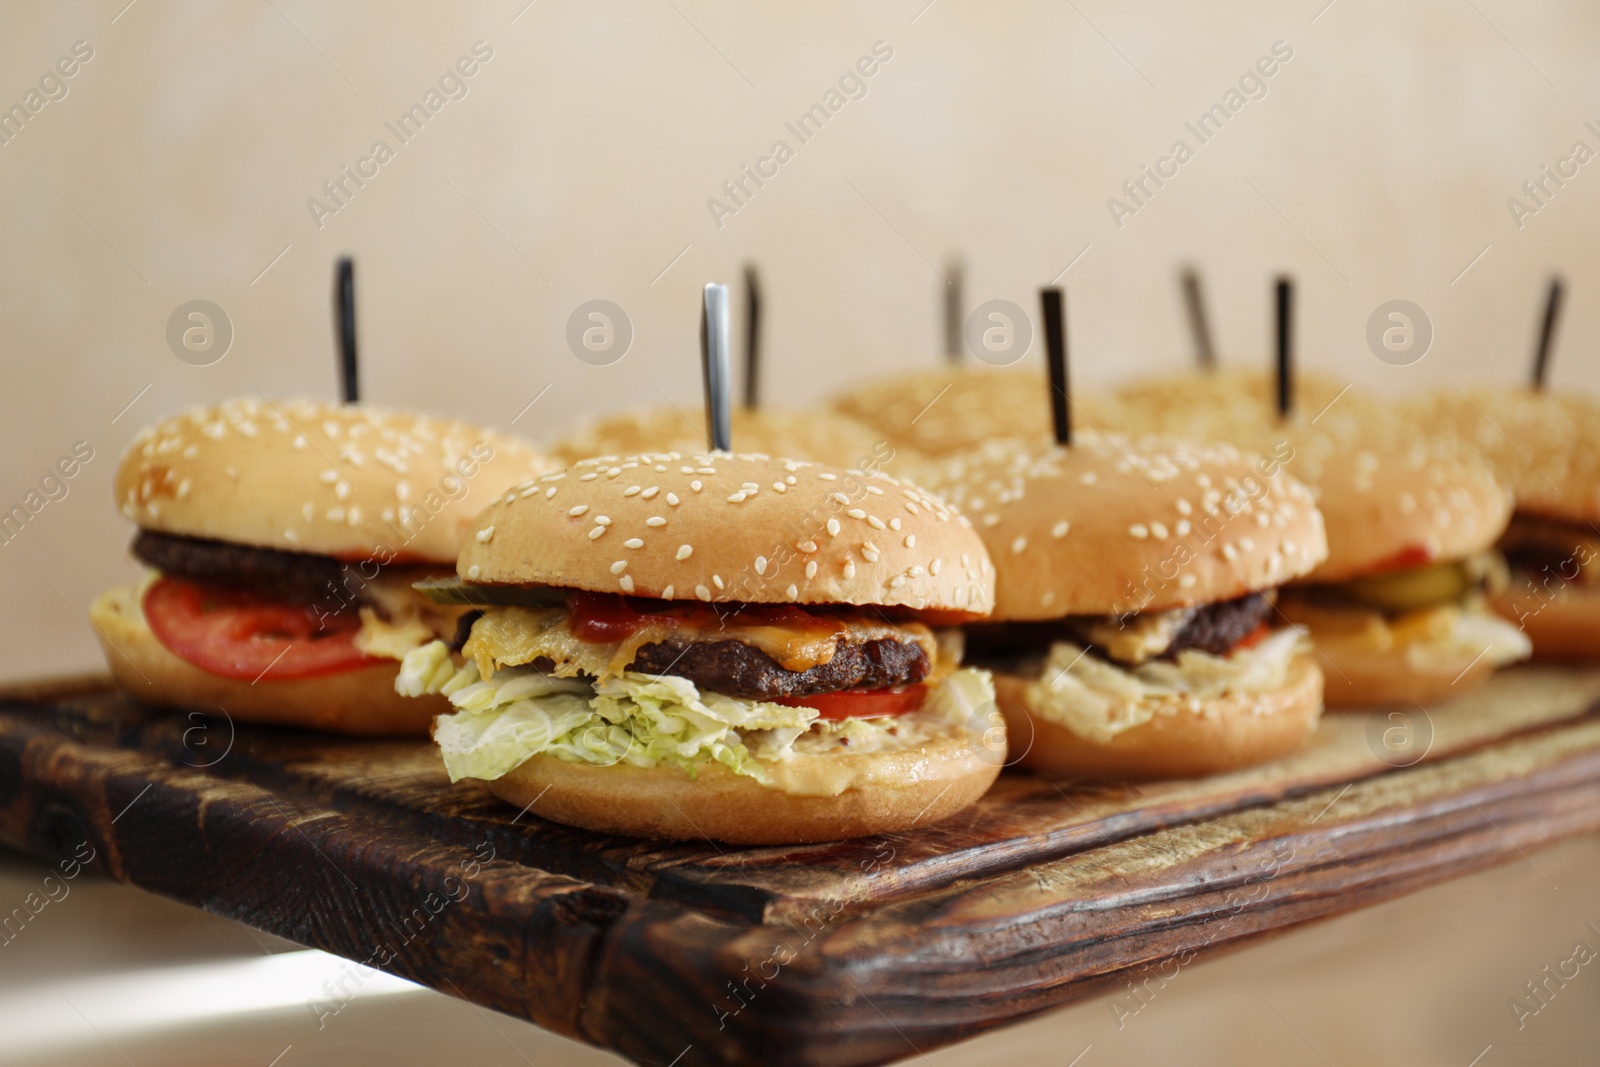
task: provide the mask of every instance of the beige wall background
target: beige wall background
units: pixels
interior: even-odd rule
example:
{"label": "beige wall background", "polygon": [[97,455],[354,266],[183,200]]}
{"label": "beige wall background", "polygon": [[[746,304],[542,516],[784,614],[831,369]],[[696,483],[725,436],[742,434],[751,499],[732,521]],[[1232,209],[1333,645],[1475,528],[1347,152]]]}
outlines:
{"label": "beige wall background", "polygon": [[[1182,366],[1189,350],[1173,276],[1184,260],[1204,267],[1219,345],[1233,359],[1265,358],[1270,275],[1288,269],[1299,279],[1304,364],[1392,392],[1523,375],[1547,273],[1559,268],[1572,284],[1553,378],[1564,386],[1598,389],[1600,162],[1588,163],[1518,228],[1506,201],[1600,128],[1600,7],[1574,0],[1530,6],[1503,0],[1387,2],[966,4],[950,0],[757,6],[701,0],[496,0],[479,4],[109,1],[0,5],[0,106],[20,103],[80,40],[94,53],[0,150],[0,506],[9,510],[80,440],[95,457],[0,553],[6,603],[0,677],[92,667],[99,657],[80,613],[97,589],[135,573],[108,489],[119,452],[142,425],[184,406],[247,393],[332,395],[335,383],[329,297],[333,257],[356,255],[366,396],[506,425],[548,385],[515,427],[539,438],[608,407],[696,397],[698,289],[758,261],[768,297],[768,396],[808,404],[859,374],[924,366],[939,352],[936,266],[958,250],[968,261],[968,303],[1002,297],[1031,308],[1036,287],[1058,277],[1068,290],[1075,369],[1090,384]],[[1433,349],[1410,368],[1381,364],[1363,340],[1368,315],[1393,297],[1418,302],[1435,325]],[[564,342],[572,309],[599,297],[623,306],[636,334],[626,358],[606,368],[581,363]],[[169,350],[165,325],[176,307],[195,298],[224,308],[235,336],[224,359],[194,367]],[[1185,129],[1278,42],[1294,54],[1206,145]],[[784,129],[877,44],[893,55],[807,144]],[[386,129],[480,41],[491,56],[405,145]],[[1182,137],[1196,154],[1119,228],[1106,202]],[[795,155],[720,227],[705,202],[783,139]],[[306,202],[382,138],[395,154],[321,226]]]}

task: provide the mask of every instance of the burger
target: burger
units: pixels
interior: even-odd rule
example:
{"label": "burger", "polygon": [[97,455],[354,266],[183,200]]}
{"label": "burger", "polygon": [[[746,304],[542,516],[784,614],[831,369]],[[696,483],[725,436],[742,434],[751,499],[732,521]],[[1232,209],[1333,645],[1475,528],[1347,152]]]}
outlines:
{"label": "burger", "polygon": [[[1049,383],[1041,373],[1029,371],[947,367],[872,381],[837,395],[833,402],[834,410],[871,428],[896,447],[924,457],[941,457],[977,446],[994,437],[1021,437],[1044,443],[1051,439]],[[1101,398],[1074,399],[1081,421],[1093,427],[1114,419],[1114,406]]]}
{"label": "burger", "polygon": [[1287,619],[1306,627],[1327,675],[1327,703],[1335,707],[1398,701],[1424,703],[1459,695],[1482,683],[1497,669],[1529,656],[1528,638],[1488,609],[1489,600],[1505,591],[1507,570],[1494,545],[1510,516],[1510,497],[1480,457],[1449,438],[1423,435],[1397,422],[1350,411],[1285,436],[1294,453],[1288,468],[1313,486],[1328,527],[1329,559],[1280,597],[1279,609]]}
{"label": "burger", "polygon": [[1023,765],[1062,774],[1143,778],[1200,775],[1248,766],[1293,751],[1314,732],[1322,707],[1322,677],[1299,630],[1277,624],[1273,601],[1282,583],[1309,572],[1327,553],[1322,519],[1307,489],[1284,472],[1280,459],[1256,457],[1229,446],[1079,433],[1071,447],[1000,439],[935,466],[928,484],[968,515],[996,561],[997,581],[993,619],[966,627],[967,661],[991,669],[1011,748]]}
{"label": "burger", "polygon": [[463,423],[419,415],[316,402],[243,399],[191,411],[147,429],[131,444],[116,473],[115,496],[123,514],[139,526],[131,551],[148,569],[139,584],[104,592],[89,613],[117,683],[144,702],[227,714],[237,720],[364,735],[426,735],[433,713],[448,709],[446,702],[404,700],[393,692],[399,661],[410,649],[452,634],[464,608],[437,605],[411,587],[419,579],[450,576],[459,545],[473,518],[495,494],[550,467],[521,441]]}
{"label": "burger", "polygon": [[458,657],[444,640],[407,654],[398,685],[404,694],[445,694],[455,710],[439,719],[433,733],[452,781],[479,779],[497,797],[551,821],[617,834],[751,844],[825,841],[931,824],[969,806],[990,787],[1004,758],[1003,728],[992,717],[992,687],[985,671],[959,668],[957,643],[944,628],[988,613],[994,588],[990,559],[968,523],[935,496],[893,477],[753,454],[660,453],[582,461],[486,508],[462,546],[455,588],[433,593],[477,608]]}
{"label": "burger", "polygon": [[[787,456],[848,468],[882,466],[894,459],[894,450],[883,438],[858,422],[824,411],[791,411],[767,408],[734,408],[731,412],[731,437],[750,451]],[[593,421],[551,446],[552,455],[565,464],[597,456],[625,456],[648,452],[694,452],[704,447],[705,423],[702,407],[686,410],[670,407],[616,413]]]}
{"label": "burger", "polygon": [[1533,658],[1551,660],[1593,660],[1600,657],[1600,428],[1600,403],[1589,397],[1516,388],[1442,391],[1415,406],[1416,418],[1440,432],[1455,434],[1482,451],[1515,498],[1515,511],[1499,545],[1510,566],[1510,581],[1490,599],[1496,611],[1517,624],[1531,640]]}

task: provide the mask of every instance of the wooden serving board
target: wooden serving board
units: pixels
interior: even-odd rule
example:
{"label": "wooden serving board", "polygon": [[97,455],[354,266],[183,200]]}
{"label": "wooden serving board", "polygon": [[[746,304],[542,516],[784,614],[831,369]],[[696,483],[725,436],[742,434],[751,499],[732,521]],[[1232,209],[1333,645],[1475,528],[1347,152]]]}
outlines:
{"label": "wooden serving board", "polygon": [[648,1064],[874,1064],[903,1058],[1216,950],[1522,855],[1560,836],[1600,830],[1600,670],[1526,669],[1504,673],[1483,690],[1447,705],[1328,716],[1306,750],[1272,765],[1209,779],[1145,785],[1071,782],[1008,771],[978,806],[947,822],[894,835],[819,846],[753,848],[640,842],[563,828],[501,804],[471,782],[451,787],[430,744],[341,740],[138,706],[95,677],[0,692],[0,840],[54,861],[94,850],[93,866],[112,877],[513,1014]]}

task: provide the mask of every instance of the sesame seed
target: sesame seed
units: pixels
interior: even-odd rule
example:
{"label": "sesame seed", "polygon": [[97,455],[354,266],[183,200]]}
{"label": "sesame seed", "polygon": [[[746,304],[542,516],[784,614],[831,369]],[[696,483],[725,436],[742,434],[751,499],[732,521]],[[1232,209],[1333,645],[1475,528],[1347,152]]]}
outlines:
{"label": "sesame seed", "polygon": [[698,598],[703,601],[710,601],[711,597],[711,593],[707,587],[703,585],[697,585],[695,588],[695,593]]}
{"label": "sesame seed", "polygon": [[1097,481],[1097,474],[1092,471],[1087,471],[1082,474],[1080,478],[1081,483],[1085,485],[1094,485]]}
{"label": "sesame seed", "polygon": [[820,548],[815,540],[808,540],[804,542],[797,543],[796,547],[800,552],[809,554],[817,552]]}
{"label": "sesame seed", "polygon": [[869,562],[877,562],[879,559],[879,550],[870,542],[865,542],[861,549],[862,556]]}
{"label": "sesame seed", "polygon": [[936,558],[931,561],[929,568],[929,573],[934,576],[938,575],[942,567],[942,559]]}
{"label": "sesame seed", "polygon": [[593,521],[599,526],[609,526],[612,521],[610,517],[605,515],[597,515]]}
{"label": "sesame seed", "polygon": [[679,561],[689,558],[693,551],[691,544],[682,544],[677,551],[676,558]]}
{"label": "sesame seed", "polygon": [[842,506],[850,504],[850,498],[845,494],[841,492],[835,492],[831,495],[831,499]]}
{"label": "sesame seed", "polygon": [[1150,533],[1149,529],[1142,524],[1136,524],[1130,526],[1128,531],[1130,535],[1136,539],[1144,539],[1148,537]]}
{"label": "sesame seed", "polygon": [[619,581],[620,586],[624,592],[631,593],[634,591],[634,582],[632,576],[624,574]]}
{"label": "sesame seed", "polygon": [[759,555],[755,559],[755,569],[758,576],[764,576],[764,572],[768,561],[765,556]]}
{"label": "sesame seed", "polygon": [[866,522],[875,529],[882,530],[887,528],[885,523],[875,515],[868,515]]}
{"label": "sesame seed", "polygon": [[680,501],[676,494],[670,492],[666,494],[666,499],[669,505],[675,507],[679,505]]}
{"label": "sesame seed", "polygon": [[606,532],[606,526],[595,526],[589,530],[588,537],[592,540],[597,539]]}
{"label": "sesame seed", "polygon": [[907,580],[904,575],[895,575],[890,580],[888,584],[890,588],[897,589],[905,585]]}
{"label": "sesame seed", "polygon": [[1014,554],[1020,554],[1027,548],[1027,538],[1024,536],[1019,536],[1012,541],[1011,550]]}
{"label": "sesame seed", "polygon": [[1252,551],[1254,547],[1254,543],[1252,539],[1247,537],[1241,537],[1238,542],[1240,548],[1247,552]]}
{"label": "sesame seed", "polygon": [[798,590],[796,585],[792,583],[786,589],[787,596],[790,601],[794,601],[798,599]]}
{"label": "sesame seed", "polygon": [[916,539],[914,534],[908,534],[904,539],[905,548],[914,548],[916,544]]}
{"label": "sesame seed", "polygon": [[1233,562],[1237,560],[1238,556],[1238,552],[1234,545],[1230,543],[1222,545],[1222,554],[1229,562]]}
{"label": "sesame seed", "polygon": [[583,516],[589,509],[588,505],[578,505],[571,508],[568,512],[569,516],[574,517]]}
{"label": "sesame seed", "polygon": [[825,528],[827,532],[830,536],[837,536],[840,531],[841,527],[837,519],[830,518],[827,522]]}
{"label": "sesame seed", "polygon": [[469,579],[476,579],[481,574],[481,569],[479,565],[475,564],[468,567],[467,575]]}
{"label": "sesame seed", "polygon": [[856,567],[853,561],[846,559],[843,565],[843,571],[844,577],[848,580],[853,579],[856,573]]}
{"label": "sesame seed", "polygon": [[628,563],[624,560],[617,560],[610,566],[610,572],[614,575],[620,574],[626,570]]}
{"label": "sesame seed", "polygon": [[594,472],[590,472],[580,476],[579,480],[586,482],[595,480],[598,478],[598,474]]}
{"label": "sesame seed", "polygon": [[1185,589],[1193,587],[1196,583],[1197,579],[1195,575],[1191,573],[1184,573],[1179,580],[1180,587]]}
{"label": "sesame seed", "polygon": [[719,574],[713,574],[712,579],[713,583],[719,591],[725,589],[724,583]]}
{"label": "sesame seed", "polygon": [[1051,534],[1053,538],[1059,539],[1065,536],[1068,532],[1070,528],[1070,523],[1066,520],[1062,520],[1055,523],[1051,530]]}
{"label": "sesame seed", "polygon": [[623,494],[624,497],[631,497],[642,492],[642,486],[634,485],[626,489]]}
{"label": "sesame seed", "polygon": [[818,472],[817,476],[819,479],[827,481],[837,481],[837,476],[828,472]]}
{"label": "sesame seed", "polygon": [[734,503],[743,503],[747,497],[746,492],[741,491],[731,494],[726,497],[727,502]]}
{"label": "sesame seed", "polygon": [[703,483],[698,479],[690,481],[690,489],[695,492],[700,492],[703,487]]}
{"label": "sesame seed", "polygon": [[477,532],[476,539],[479,543],[486,543],[494,536],[495,527],[490,525]]}
{"label": "sesame seed", "polygon": [[817,561],[813,560],[807,562],[805,569],[805,577],[809,580],[813,579],[817,573],[818,567]]}
{"label": "sesame seed", "polygon": [[672,599],[675,592],[675,586],[669,583],[662,591],[662,599]]}
{"label": "sesame seed", "polygon": [[779,481],[772,483],[772,488],[777,492],[782,493],[786,491],[787,487],[783,482]]}
{"label": "sesame seed", "polygon": [[638,549],[644,547],[644,541],[639,538],[635,537],[624,540],[624,547],[631,549]]}
{"label": "sesame seed", "polygon": [[1154,537],[1159,540],[1165,540],[1168,536],[1168,529],[1163,523],[1157,522],[1153,522],[1150,527],[1151,532]]}
{"label": "sesame seed", "polygon": [[862,508],[852,508],[845,513],[850,517],[859,520],[866,519],[867,513]]}

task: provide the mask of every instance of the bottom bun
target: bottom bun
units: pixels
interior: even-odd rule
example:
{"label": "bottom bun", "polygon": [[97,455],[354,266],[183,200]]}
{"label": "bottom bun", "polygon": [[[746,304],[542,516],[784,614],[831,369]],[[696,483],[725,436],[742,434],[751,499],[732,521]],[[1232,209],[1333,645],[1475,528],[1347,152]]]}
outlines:
{"label": "bottom bun", "polygon": [[1519,625],[1533,644],[1533,660],[1564,662],[1600,660],[1600,587],[1581,587],[1568,585],[1547,600],[1531,594],[1509,591],[1492,600],[1491,606],[1498,614]]}
{"label": "bottom bun", "polygon": [[399,662],[311,678],[253,682],[213,675],[176,656],[157,640],[145,622],[134,587],[122,587],[102,593],[90,608],[89,618],[100,639],[112,675],[123,689],[142,702],[210,712],[222,711],[233,721],[296,727],[334,733],[365,736],[427,737],[434,717],[452,711],[447,699],[436,694],[418,698],[402,697],[393,689]]}
{"label": "bottom bun", "polygon": [[1330,635],[1312,628],[1309,637],[1325,674],[1325,699],[1329,710],[1356,709],[1391,703],[1431,704],[1462,695],[1484,684],[1499,669],[1493,662],[1470,651],[1444,658],[1430,665],[1414,665],[1403,646],[1380,652],[1363,640],[1353,640],[1344,634]]}
{"label": "bottom bun", "polygon": [[[708,763],[692,778],[676,767],[595,766],[536,755],[486,786],[498,798],[550,821],[613,834],[668,840],[711,840],[740,845],[816,843],[884,833],[936,823],[975,803],[995,781],[1001,764],[966,739],[943,739],[912,752],[887,755],[795,755],[787,762],[853,760],[888,761],[865,779],[833,796],[790,793],[765,786],[718,763]],[[914,773],[893,774],[900,762]]]}
{"label": "bottom bun", "polygon": [[1014,758],[1024,766],[1044,771],[1086,776],[1142,779],[1199,776],[1239,769],[1282,756],[1301,747],[1314,732],[1322,709],[1322,674],[1308,655],[1296,659],[1282,688],[1263,693],[1232,693],[1197,701],[1179,695],[1155,699],[1154,715],[1148,721],[1115,734],[1108,742],[1095,741],[1028,709],[1027,691],[1033,681],[999,673],[995,675],[997,702],[1007,721],[1008,740]]}

